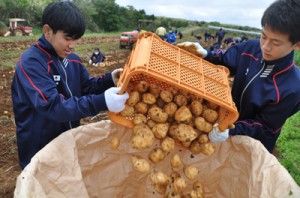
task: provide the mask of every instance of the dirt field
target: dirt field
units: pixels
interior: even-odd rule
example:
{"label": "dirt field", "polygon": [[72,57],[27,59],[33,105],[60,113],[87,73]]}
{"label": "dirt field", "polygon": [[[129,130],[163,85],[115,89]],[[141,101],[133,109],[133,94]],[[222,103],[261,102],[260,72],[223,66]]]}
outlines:
{"label": "dirt field", "polygon": [[[15,128],[10,87],[14,73],[14,68],[10,68],[2,66],[3,59],[0,63],[0,198],[12,198],[16,181],[16,177],[20,174],[21,170],[19,166],[18,161],[16,142]],[[96,38],[92,38],[82,39],[80,45],[86,44],[97,43],[100,47],[102,43],[111,46],[111,50],[105,53],[107,60],[103,66],[95,67],[87,67],[91,76],[97,76],[108,71],[110,71],[117,67],[123,66],[130,53],[130,49],[118,50],[118,37],[98,37]],[[30,45],[34,44],[34,42],[26,41],[27,42],[9,43],[0,43],[0,50],[10,48],[18,49],[20,54]],[[82,120],[82,124],[98,121],[102,119],[106,119],[106,113],[93,118],[87,118]],[[16,58],[15,62],[17,62]]]}

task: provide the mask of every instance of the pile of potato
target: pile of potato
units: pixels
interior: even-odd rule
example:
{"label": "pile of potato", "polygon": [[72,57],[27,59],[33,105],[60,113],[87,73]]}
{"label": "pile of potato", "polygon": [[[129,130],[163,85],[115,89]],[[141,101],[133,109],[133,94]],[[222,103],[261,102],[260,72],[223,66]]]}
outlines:
{"label": "pile of potato", "polygon": [[[142,150],[152,147],[155,139],[160,139],[160,145],[149,152],[148,158],[152,163],[156,164],[165,159],[166,155],[172,152],[177,144],[188,149],[194,154],[198,154],[202,153],[206,155],[210,155],[214,152],[214,148],[209,140],[208,135],[218,120],[218,106],[212,103],[187,92],[174,87],[170,87],[166,89],[162,89],[158,86],[154,84],[150,84],[145,81],[138,81],[129,92],[129,96],[124,110],[119,114],[132,120],[134,124],[132,131],[132,137],[130,143],[131,147],[138,150]],[[162,172],[154,172],[152,171],[150,175],[150,179],[154,187],[155,191],[168,197],[180,197],[187,184],[184,178],[177,173],[173,171],[170,177]],[[184,165],[179,155],[175,153],[171,156],[170,164],[173,169],[183,168],[186,179],[194,180],[198,174],[198,169],[191,165]],[[151,166],[146,159],[136,156],[132,156],[132,162],[134,169],[142,173],[147,173],[151,171]],[[190,197],[204,197],[203,185],[196,180],[192,192],[190,192]],[[168,185],[172,185],[172,191],[166,192]]]}

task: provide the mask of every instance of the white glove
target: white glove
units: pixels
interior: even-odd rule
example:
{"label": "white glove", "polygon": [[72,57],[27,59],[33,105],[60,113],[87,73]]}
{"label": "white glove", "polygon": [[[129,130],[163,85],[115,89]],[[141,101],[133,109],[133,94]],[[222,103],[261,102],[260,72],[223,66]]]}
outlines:
{"label": "white glove", "polygon": [[177,46],[196,55],[202,58],[205,58],[207,55],[207,50],[206,50],[197,42],[185,42],[177,44]]}
{"label": "white glove", "polygon": [[89,60],[89,65],[93,64],[92,63],[92,60],[90,58]]}
{"label": "white glove", "polygon": [[129,94],[126,92],[123,94],[118,94],[121,89],[121,87],[113,87],[111,88],[110,88],[104,92],[105,100],[107,107],[110,112],[114,112],[117,113],[121,111],[125,108],[125,103],[128,98],[129,98]]}
{"label": "white glove", "polygon": [[229,129],[227,129],[223,132],[221,132],[217,126],[214,126],[211,132],[210,131],[208,135],[211,142],[221,142],[226,141],[226,140],[229,136]]}
{"label": "white glove", "polygon": [[120,76],[123,71],[123,68],[119,68],[114,70],[113,70],[111,74],[112,75],[112,79],[115,85],[116,86],[117,86]]}

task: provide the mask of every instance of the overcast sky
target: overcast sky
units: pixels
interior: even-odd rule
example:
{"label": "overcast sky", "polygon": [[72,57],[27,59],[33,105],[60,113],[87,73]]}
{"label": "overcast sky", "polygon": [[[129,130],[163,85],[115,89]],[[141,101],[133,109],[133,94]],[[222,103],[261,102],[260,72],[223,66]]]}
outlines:
{"label": "overcast sky", "polygon": [[261,28],[260,21],[264,11],[274,0],[204,0],[171,0],[173,1],[165,0],[114,0],[119,5],[125,7],[129,5],[133,6],[137,10],[145,10],[147,15],[151,15],[168,17],[181,18],[190,20],[203,21],[208,22],[217,21],[223,24],[230,24],[254,27]]}

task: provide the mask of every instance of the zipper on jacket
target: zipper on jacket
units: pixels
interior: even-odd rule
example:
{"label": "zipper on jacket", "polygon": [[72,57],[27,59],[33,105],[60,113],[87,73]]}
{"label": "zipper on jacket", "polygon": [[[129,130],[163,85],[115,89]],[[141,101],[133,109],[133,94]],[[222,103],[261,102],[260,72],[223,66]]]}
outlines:
{"label": "zipper on jacket", "polygon": [[[65,75],[66,86],[72,98],[73,95],[69,87],[67,78],[67,74],[64,67],[64,63],[59,60],[59,59],[58,57],[58,62],[59,62],[61,67],[62,67],[63,70]],[[69,123],[70,130],[71,129],[73,128],[71,122],[69,120],[68,124]]]}
{"label": "zipper on jacket", "polygon": [[[242,103],[244,94],[246,90],[249,86],[255,79],[255,77],[256,79],[258,75],[259,77],[259,75],[264,69],[265,65],[265,61],[263,60],[260,62],[264,64],[263,65],[259,72],[253,77],[252,78],[247,84],[243,90],[241,95],[240,102],[239,107],[240,105],[240,114],[242,111]],[[249,71],[247,71],[246,76],[248,72]]]}

